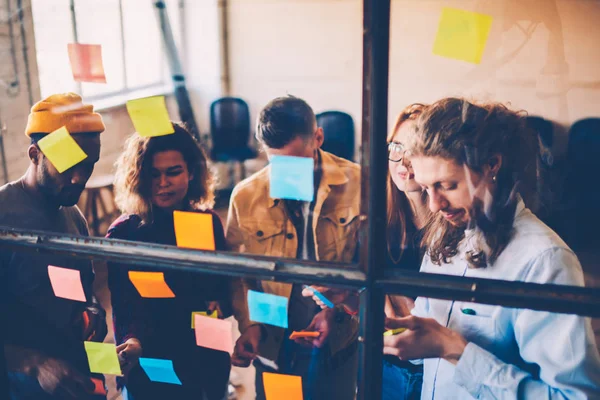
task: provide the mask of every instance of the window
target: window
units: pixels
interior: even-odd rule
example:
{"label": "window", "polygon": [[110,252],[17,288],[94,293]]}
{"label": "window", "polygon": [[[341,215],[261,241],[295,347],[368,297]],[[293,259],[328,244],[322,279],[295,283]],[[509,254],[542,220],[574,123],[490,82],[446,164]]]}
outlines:
{"label": "window", "polygon": [[[153,90],[160,91],[170,87],[169,74],[159,24],[155,14],[153,2],[145,0],[32,0],[32,6],[41,93],[43,97],[57,92],[74,91],[91,100],[105,99],[138,90]],[[71,73],[66,44],[76,41],[81,43],[102,45],[103,62],[107,80],[107,84],[85,83],[74,82]],[[183,2],[178,0],[166,0],[171,25],[177,45],[181,42],[180,21]]]}

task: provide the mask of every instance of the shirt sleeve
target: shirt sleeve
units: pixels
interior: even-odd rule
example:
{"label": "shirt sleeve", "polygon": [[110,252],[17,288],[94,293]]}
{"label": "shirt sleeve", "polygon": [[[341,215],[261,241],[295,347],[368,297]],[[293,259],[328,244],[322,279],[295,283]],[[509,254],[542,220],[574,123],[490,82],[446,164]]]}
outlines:
{"label": "shirt sleeve", "polygon": [[[454,382],[464,388],[475,398],[517,399],[600,399],[600,358],[598,354],[590,319],[574,315],[544,312],[525,309],[515,309],[512,314],[512,320],[515,338],[522,359],[540,373],[534,375],[514,365],[505,362],[486,350],[472,343],[467,345],[455,369]],[[564,249],[549,249],[530,264],[525,280],[530,282],[579,285],[583,286],[583,278],[579,261],[571,251]]]}

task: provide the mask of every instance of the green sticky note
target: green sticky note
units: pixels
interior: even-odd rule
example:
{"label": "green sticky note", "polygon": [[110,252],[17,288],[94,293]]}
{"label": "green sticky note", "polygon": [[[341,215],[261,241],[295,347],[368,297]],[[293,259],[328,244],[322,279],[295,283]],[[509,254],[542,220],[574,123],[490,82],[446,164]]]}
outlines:
{"label": "green sticky note", "polygon": [[481,61],[491,28],[492,22],[491,16],[469,11],[446,7],[443,7],[436,37],[433,48],[433,53],[440,56],[464,61],[472,63],[479,64]]}
{"label": "green sticky note", "polygon": [[145,137],[162,136],[174,133],[174,129],[169,116],[164,96],[155,96],[151,97],[143,98],[128,101],[126,105],[129,115],[138,134]]}
{"label": "green sticky note", "polygon": [[86,154],[71,136],[67,129],[64,126],[40,139],[37,143],[39,148],[57,170],[60,174],[82,161],[87,158]]}
{"label": "green sticky note", "polygon": [[99,373],[111,375],[122,375],[122,373],[119,362],[115,345],[108,343],[100,343],[85,341],[84,344],[88,359],[90,370],[93,373]]}

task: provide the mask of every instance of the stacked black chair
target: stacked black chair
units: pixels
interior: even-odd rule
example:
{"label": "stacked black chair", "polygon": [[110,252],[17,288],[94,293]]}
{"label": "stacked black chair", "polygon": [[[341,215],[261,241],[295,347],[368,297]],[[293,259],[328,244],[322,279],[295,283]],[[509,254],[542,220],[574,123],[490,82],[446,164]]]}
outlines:
{"label": "stacked black chair", "polygon": [[349,114],[338,111],[327,111],[321,113],[316,116],[318,126],[324,129],[324,142],[321,149],[354,162],[355,140],[355,131],[353,119]]}

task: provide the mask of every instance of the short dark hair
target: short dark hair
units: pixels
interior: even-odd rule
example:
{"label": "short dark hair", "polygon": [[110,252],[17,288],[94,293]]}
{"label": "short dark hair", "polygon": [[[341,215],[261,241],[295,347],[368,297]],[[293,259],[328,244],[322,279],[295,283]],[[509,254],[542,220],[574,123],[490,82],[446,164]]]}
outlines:
{"label": "short dark hair", "polygon": [[316,117],[311,107],[302,99],[292,96],[274,98],[264,107],[257,118],[256,135],[257,140],[269,148],[279,149],[285,146],[298,136],[302,136],[308,138],[313,135],[316,122]]}

